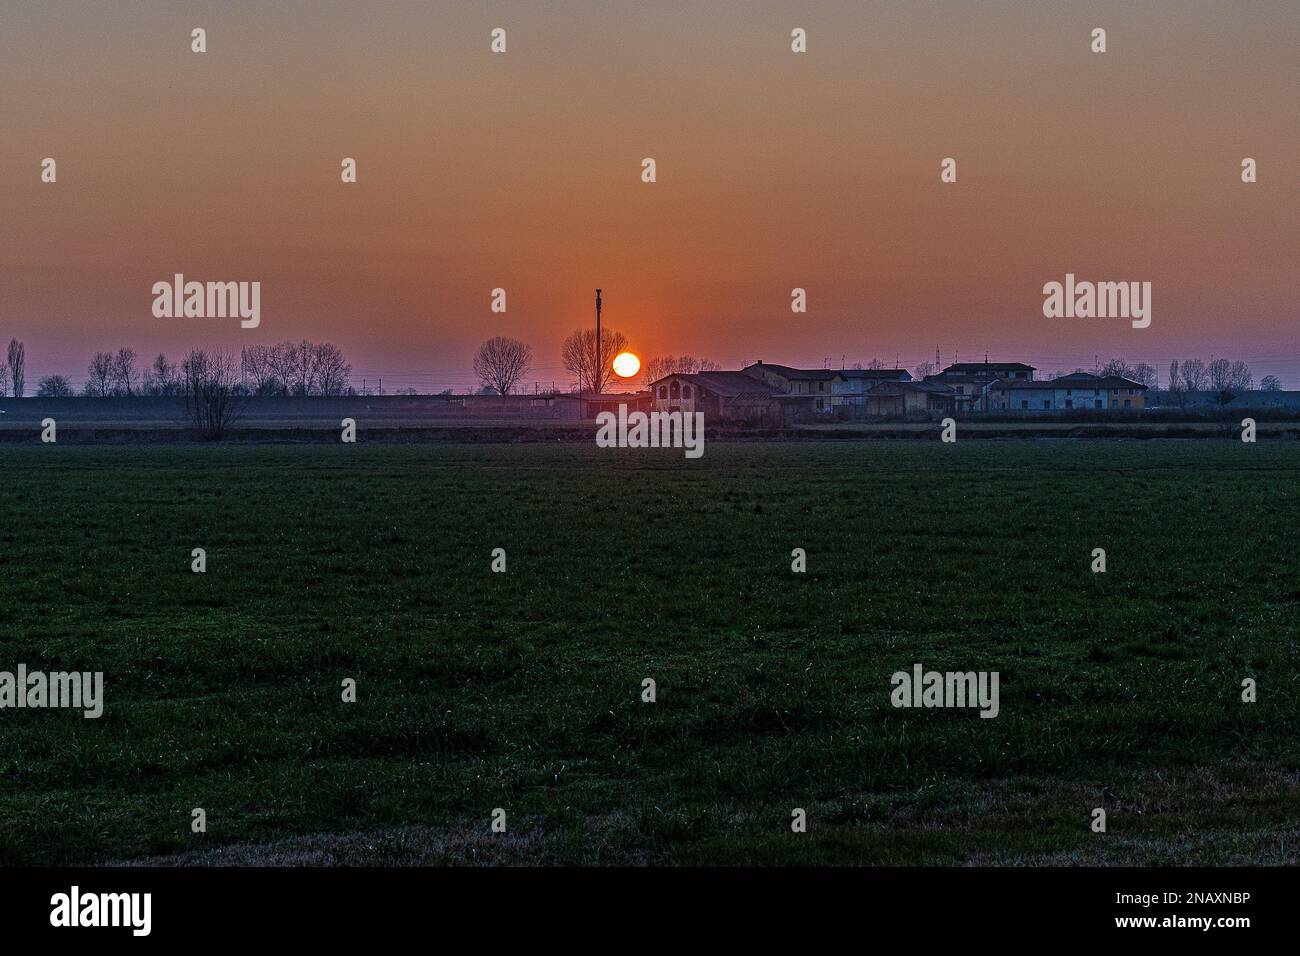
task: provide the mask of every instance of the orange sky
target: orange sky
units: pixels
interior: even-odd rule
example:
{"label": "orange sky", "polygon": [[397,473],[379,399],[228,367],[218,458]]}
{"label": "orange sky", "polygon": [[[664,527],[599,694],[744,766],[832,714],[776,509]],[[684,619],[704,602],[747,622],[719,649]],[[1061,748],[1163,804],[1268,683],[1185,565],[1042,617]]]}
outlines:
{"label": "orange sky", "polygon": [[[1295,262],[1300,245],[1300,6],[1293,2],[1061,3],[688,2],[70,3],[8,1],[0,20],[0,337],[26,340],[29,383],[56,371],[81,382],[91,352],[130,344],[145,358],[199,344],[243,345],[304,337],[338,342],[354,365],[354,384],[383,375],[385,389],[467,387],[475,344],[499,333],[532,343],[537,381],[567,384],[557,348],[564,334],[590,319],[594,287],[604,288],[607,324],[625,333],[639,355],[694,353],[733,367],[753,359],[804,365],[902,361],[996,358],[1067,370],[1115,355],[1165,368],[1172,357],[1227,355],[1300,388]],[[1071,272],[1083,279],[1152,281],[1154,322],[1142,331],[1121,320],[1049,320],[1042,316],[1042,286]],[[195,279],[262,281],[262,327],[243,331],[235,320],[154,319],[150,286],[178,272]],[[808,289],[809,314],[790,313],[790,289]],[[1088,52],[1092,27],[1108,29],[1108,53]],[[358,159],[359,183],[339,182],[342,157]],[[1240,183],[1243,156],[1259,160],[1259,183]],[[507,28],[508,53],[489,53],[489,31]],[[939,183],[939,161],[957,158],[958,183]],[[809,53],[790,53],[789,31],[807,29]],[[40,160],[58,160],[58,184],[40,183]],[[193,26],[209,31],[206,55],[188,49]],[[490,312],[490,290],[507,289],[509,312]],[[640,182],[640,160],[655,157],[659,182]]]}

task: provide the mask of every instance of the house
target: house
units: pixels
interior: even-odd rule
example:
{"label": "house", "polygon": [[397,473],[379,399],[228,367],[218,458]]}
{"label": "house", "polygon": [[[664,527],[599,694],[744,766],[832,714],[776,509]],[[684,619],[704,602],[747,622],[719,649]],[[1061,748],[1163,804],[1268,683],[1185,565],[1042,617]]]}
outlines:
{"label": "house", "polygon": [[998,381],[989,388],[989,406],[991,410],[1024,411],[1115,410],[1140,410],[1145,407],[1147,386],[1120,376],[1099,376],[1083,372],[1077,372],[1047,381]]}
{"label": "house", "polygon": [[840,369],[831,381],[832,406],[865,406],[867,402],[867,392],[876,385],[890,381],[909,381],[913,378],[906,369]]}
{"label": "house", "polygon": [[946,380],[951,376],[982,376],[987,380],[1022,381],[1033,381],[1036,368],[1020,362],[1000,363],[985,362],[955,363],[942,370],[937,377],[942,380]]}
{"label": "house", "polygon": [[652,411],[704,412],[707,420],[738,421],[756,424],[781,424],[813,416],[817,401],[821,401],[815,393],[786,394],[782,387],[762,380],[744,371],[711,371],[689,374],[671,374],[655,381],[650,386]]}
{"label": "house", "polygon": [[812,396],[815,410],[821,412],[829,411],[832,403],[833,385],[840,371],[828,369],[801,369],[780,365],[765,364],[761,360],[742,369],[741,373],[776,388],[783,394],[799,396]]}
{"label": "house", "polygon": [[931,417],[953,413],[956,406],[956,391],[949,386],[938,382],[895,381],[878,383],[867,392],[867,414],[871,416],[894,417]]}
{"label": "house", "polygon": [[978,374],[954,374],[945,375],[930,375],[925,377],[924,381],[947,385],[955,391],[955,406],[957,411],[988,411],[989,389],[997,380]]}
{"label": "house", "polygon": [[865,406],[867,392],[877,384],[890,381],[911,381],[911,374],[905,369],[801,369],[780,365],[772,365],[759,361],[741,370],[745,373],[779,388],[787,395],[808,395],[814,398],[813,407],[815,411],[826,413],[839,406]]}

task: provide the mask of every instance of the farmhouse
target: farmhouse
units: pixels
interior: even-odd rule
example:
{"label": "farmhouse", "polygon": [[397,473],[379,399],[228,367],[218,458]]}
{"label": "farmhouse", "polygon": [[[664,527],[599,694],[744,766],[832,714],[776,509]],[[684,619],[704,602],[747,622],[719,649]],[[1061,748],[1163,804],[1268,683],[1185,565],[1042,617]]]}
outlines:
{"label": "farmhouse", "polygon": [[1027,411],[1112,410],[1139,410],[1145,407],[1147,386],[1120,376],[1099,376],[1084,372],[1077,372],[1044,382],[1024,381],[998,381],[988,389],[990,410]]}
{"label": "farmhouse", "polygon": [[974,375],[986,377],[990,379],[1018,381],[1032,381],[1037,368],[1020,362],[996,363],[985,361],[969,363],[955,363],[943,369],[938,377]]}
{"label": "farmhouse", "polygon": [[828,411],[831,406],[834,382],[840,373],[836,370],[824,369],[800,369],[779,365],[766,365],[761,360],[742,369],[742,373],[754,379],[774,387],[785,395],[812,396],[815,411]]}
{"label": "farmhouse", "polygon": [[952,387],[938,382],[897,381],[877,384],[867,392],[867,414],[871,416],[904,417],[932,417],[939,414],[946,415],[954,412],[956,405],[956,392]]}
{"label": "farmhouse", "polygon": [[878,384],[885,382],[910,381],[912,375],[905,369],[801,369],[780,365],[772,365],[759,361],[741,370],[746,374],[775,387],[788,395],[813,397],[812,407],[814,411],[825,413],[842,406],[856,406],[865,407],[869,390]]}
{"label": "farmhouse", "polygon": [[689,374],[671,374],[651,383],[651,407],[657,411],[704,412],[709,419],[766,424],[781,424],[810,416],[820,398],[814,393],[786,394],[782,387],[764,381],[743,371],[712,371]]}
{"label": "farmhouse", "polygon": [[832,381],[832,406],[865,406],[867,402],[867,394],[873,387],[884,382],[900,382],[911,381],[912,377],[906,369],[841,369]]}

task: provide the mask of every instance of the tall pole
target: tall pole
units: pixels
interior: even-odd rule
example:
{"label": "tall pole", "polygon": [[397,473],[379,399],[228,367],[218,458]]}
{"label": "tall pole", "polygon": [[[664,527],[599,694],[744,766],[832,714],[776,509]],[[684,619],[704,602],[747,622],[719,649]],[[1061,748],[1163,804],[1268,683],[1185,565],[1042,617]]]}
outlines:
{"label": "tall pole", "polygon": [[597,288],[596,293],[596,352],[593,370],[595,374],[593,386],[594,391],[599,394],[603,386],[603,360],[601,344],[601,310],[602,306],[601,289]]}

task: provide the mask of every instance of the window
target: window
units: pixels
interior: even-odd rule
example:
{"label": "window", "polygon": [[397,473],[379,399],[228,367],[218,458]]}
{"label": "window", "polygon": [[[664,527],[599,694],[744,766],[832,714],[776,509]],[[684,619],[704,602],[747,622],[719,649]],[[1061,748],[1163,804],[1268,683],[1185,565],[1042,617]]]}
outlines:
{"label": "window", "polygon": [[658,390],[660,399],[668,399],[668,389],[666,385],[661,385]]}
{"label": "window", "polygon": [[1043,405],[1044,409],[1049,409],[1052,407],[1052,403],[1050,399],[1048,399],[1043,401]]}
{"label": "window", "polygon": [[682,399],[691,399],[691,387],[688,385],[682,385]]}
{"label": "window", "polygon": [[1073,407],[1072,403],[1072,399],[1067,398],[1064,403],[1065,409],[1069,409]]}
{"label": "window", "polygon": [[670,397],[674,399],[679,398],[680,392],[679,383],[675,381],[671,384],[670,391]]}
{"label": "window", "polygon": [[1131,408],[1132,404],[1131,400],[1126,399],[1123,404],[1124,408]]}
{"label": "window", "polygon": [[1029,405],[1028,401],[1026,400],[1022,400],[1021,404],[1021,408],[1024,409],[1028,409]]}

